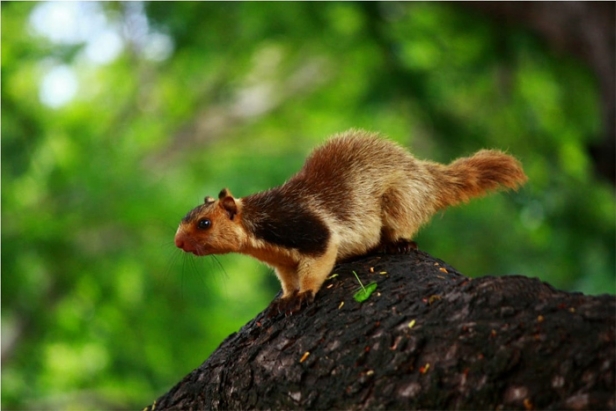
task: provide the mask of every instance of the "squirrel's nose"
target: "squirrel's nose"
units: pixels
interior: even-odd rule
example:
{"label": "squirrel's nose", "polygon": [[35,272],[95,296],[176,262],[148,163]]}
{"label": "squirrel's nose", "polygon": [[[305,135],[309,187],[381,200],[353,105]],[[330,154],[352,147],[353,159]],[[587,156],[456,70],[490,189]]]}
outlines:
{"label": "squirrel's nose", "polygon": [[174,241],[176,246],[186,252],[190,252],[193,251],[192,247],[190,246],[191,242],[186,240],[185,237],[182,232],[178,232],[175,236]]}

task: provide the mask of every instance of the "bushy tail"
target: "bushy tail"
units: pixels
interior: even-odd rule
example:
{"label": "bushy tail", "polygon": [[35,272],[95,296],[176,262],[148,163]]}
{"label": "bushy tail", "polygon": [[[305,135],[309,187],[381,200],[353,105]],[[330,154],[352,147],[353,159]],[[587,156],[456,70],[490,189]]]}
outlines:
{"label": "bushy tail", "polygon": [[481,150],[472,156],[458,159],[446,166],[439,167],[435,175],[439,189],[439,195],[438,208],[454,205],[485,194],[489,191],[504,187],[512,189],[516,189],[527,180],[526,176],[519,161],[513,157],[496,150]]}

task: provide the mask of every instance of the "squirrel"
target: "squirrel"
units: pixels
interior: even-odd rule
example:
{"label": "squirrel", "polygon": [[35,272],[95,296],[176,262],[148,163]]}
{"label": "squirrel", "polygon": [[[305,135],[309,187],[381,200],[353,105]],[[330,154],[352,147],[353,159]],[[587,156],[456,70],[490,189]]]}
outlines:
{"label": "squirrel", "polygon": [[175,246],[198,256],[236,252],[251,256],[273,267],[282,287],[283,295],[270,306],[270,312],[294,313],[312,301],[336,263],[376,251],[407,250],[413,247],[412,236],[438,211],[502,187],[516,189],[527,180],[520,163],[513,157],[496,150],[481,150],[469,157],[460,158],[447,165],[417,159],[401,146],[374,133],[353,129],[334,136],[311,153],[301,170],[282,185],[241,198],[235,198],[226,187],[220,192],[217,198],[205,197],[204,203],[189,211],[181,221],[175,235]]}

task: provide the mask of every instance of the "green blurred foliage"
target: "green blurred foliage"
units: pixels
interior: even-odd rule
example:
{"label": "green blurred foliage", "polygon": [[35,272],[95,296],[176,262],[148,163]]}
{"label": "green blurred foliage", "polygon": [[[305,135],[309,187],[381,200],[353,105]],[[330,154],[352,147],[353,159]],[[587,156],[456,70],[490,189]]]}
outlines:
{"label": "green blurred foliage", "polygon": [[[181,254],[172,243],[177,222],[189,209],[227,185],[237,197],[280,184],[299,168],[309,150],[331,134],[355,127],[378,131],[409,147],[419,157],[446,162],[484,147],[503,148],[522,160],[530,181],[519,193],[501,193],[440,213],[417,237],[420,248],[447,261],[469,276],[518,273],[538,277],[562,289],[594,293],[615,293],[615,204],[613,187],[595,177],[585,147],[602,133],[597,85],[587,68],[573,59],[550,52],[540,40],[521,28],[504,28],[452,4],[440,3],[105,3],[93,3],[83,12],[103,18],[122,40],[123,50],[110,61],[96,63],[83,56],[88,42],[58,42],[36,30],[32,16],[44,3],[2,4],[2,407],[6,409],[79,409],[138,408],[147,404],[200,364],[222,340],[266,307],[279,288],[269,269],[244,256],[195,258]],[[42,103],[41,86],[52,68],[62,64],[71,69],[79,82],[76,96],[55,108]]]}

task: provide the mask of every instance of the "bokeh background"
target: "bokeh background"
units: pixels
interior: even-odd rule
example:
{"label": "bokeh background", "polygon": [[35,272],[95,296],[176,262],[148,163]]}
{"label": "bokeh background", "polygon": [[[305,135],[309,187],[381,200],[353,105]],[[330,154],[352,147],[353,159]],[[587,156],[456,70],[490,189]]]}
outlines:
{"label": "bokeh background", "polygon": [[408,147],[417,157],[447,162],[482,148],[500,148],[520,158],[530,179],[520,192],[496,194],[439,214],[417,235],[418,246],[470,276],[518,274],[537,277],[563,290],[615,294],[615,219],[613,129],[614,4],[572,3],[285,3],[141,3],[40,3],[2,2],[2,409],[141,409],[200,364],[219,343],[266,307],[280,289],[271,270],[246,256],[193,257],[174,249],[173,234],[182,215],[225,186],[239,197],[280,184],[300,167],[310,150],[334,133],[357,127],[380,132]]}

